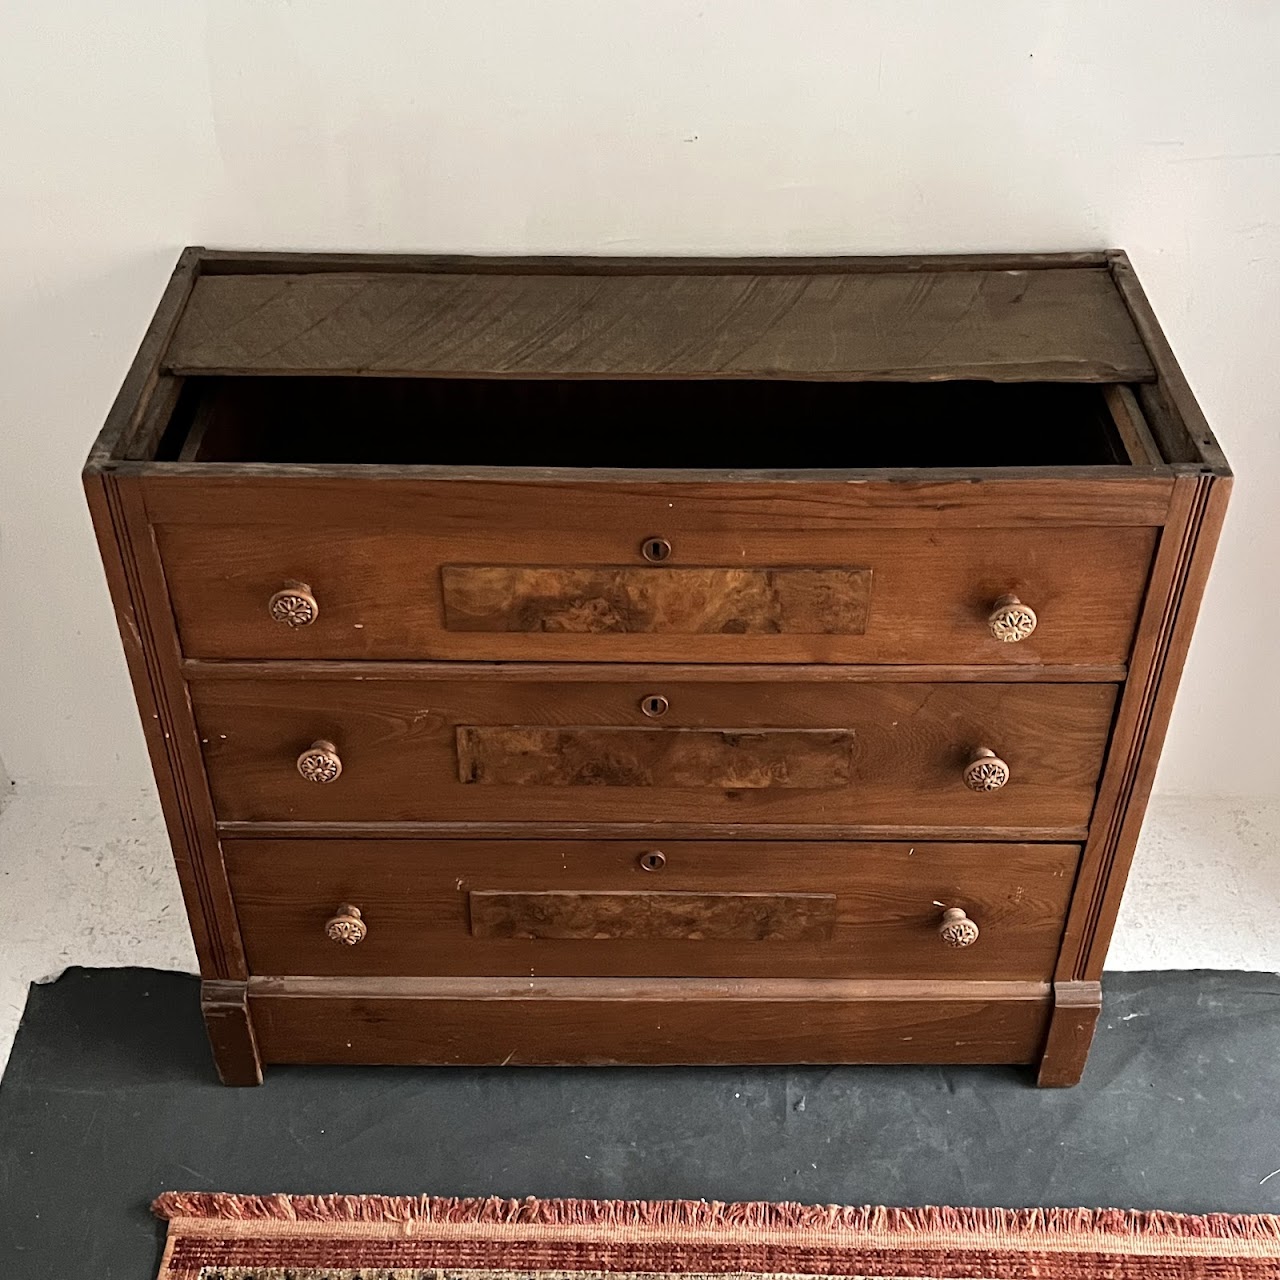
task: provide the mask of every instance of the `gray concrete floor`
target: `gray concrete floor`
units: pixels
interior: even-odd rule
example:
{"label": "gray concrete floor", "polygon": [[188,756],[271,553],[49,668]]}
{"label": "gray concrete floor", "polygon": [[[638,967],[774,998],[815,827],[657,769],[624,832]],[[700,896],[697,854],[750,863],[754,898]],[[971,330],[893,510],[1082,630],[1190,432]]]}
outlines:
{"label": "gray concrete floor", "polygon": [[197,983],[186,976],[136,969],[69,972],[55,984],[34,988],[0,1092],[0,1274],[7,1280],[145,1280],[154,1273],[162,1235],[146,1206],[163,1189],[795,1200],[844,1203],[1119,1206],[1190,1211],[1280,1212],[1280,979],[1266,974],[1197,972],[1108,975],[1095,1050],[1083,1083],[1072,1091],[1038,1091],[1025,1070],[969,1068],[531,1069],[273,1068],[260,1089],[232,1090],[216,1085],[197,1009]]}

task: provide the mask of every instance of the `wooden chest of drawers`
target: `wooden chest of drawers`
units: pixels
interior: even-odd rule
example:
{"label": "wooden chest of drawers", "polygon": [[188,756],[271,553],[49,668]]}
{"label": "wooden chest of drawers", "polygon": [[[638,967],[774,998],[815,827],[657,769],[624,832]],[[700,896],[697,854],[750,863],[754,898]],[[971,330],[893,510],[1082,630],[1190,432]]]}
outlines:
{"label": "wooden chest of drawers", "polygon": [[1036,1064],[1042,1085],[1078,1080],[1099,1008],[1102,965],[1231,482],[1229,472],[1122,254],[835,260],[513,260],[185,252],[84,474],[202,967],[204,1013],[223,1080],[257,1083],[264,1063],[971,1062]]}

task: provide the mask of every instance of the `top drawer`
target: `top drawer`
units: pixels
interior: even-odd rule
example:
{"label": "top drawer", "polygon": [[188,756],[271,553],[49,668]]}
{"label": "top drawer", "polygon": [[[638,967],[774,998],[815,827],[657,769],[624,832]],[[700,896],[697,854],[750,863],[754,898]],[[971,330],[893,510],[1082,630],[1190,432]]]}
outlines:
{"label": "top drawer", "polygon": [[690,529],[671,517],[660,524],[571,532],[554,529],[448,531],[229,525],[160,527],[158,535],[184,651],[201,658],[308,658],[976,664],[1121,663],[1126,660],[1153,548],[1154,530],[1138,528],[896,530],[761,532],[748,528]]}
{"label": "top drawer", "polygon": [[[679,491],[672,491],[665,519],[645,522],[623,514],[611,528],[557,529],[554,511],[528,511],[528,527],[450,529],[443,511],[437,527],[311,529],[302,508],[296,525],[160,525],[157,534],[184,650],[190,657],[230,659],[415,659],[973,664],[1106,664],[1126,661],[1156,534],[1149,528],[757,530],[747,517],[716,529],[696,528],[681,517]],[[511,490],[508,516],[520,511],[521,493]]]}
{"label": "top drawer", "polygon": [[737,381],[273,378],[187,378],[145,489],[185,653],[197,658],[964,664],[1120,664],[1126,660],[1169,487],[1168,476],[1138,465],[1119,423],[1132,399],[1093,386]]}

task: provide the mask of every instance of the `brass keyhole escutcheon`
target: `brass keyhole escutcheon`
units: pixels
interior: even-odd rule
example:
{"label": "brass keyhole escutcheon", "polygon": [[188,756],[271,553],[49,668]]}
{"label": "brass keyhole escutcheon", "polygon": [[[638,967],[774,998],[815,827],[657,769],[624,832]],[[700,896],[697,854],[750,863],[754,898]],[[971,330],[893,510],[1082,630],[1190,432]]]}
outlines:
{"label": "brass keyhole escutcheon", "polygon": [[646,560],[655,563],[660,563],[668,559],[672,553],[672,547],[669,541],[660,537],[649,537],[641,545],[641,553]]}
{"label": "brass keyhole escutcheon", "polygon": [[666,856],[659,850],[649,850],[638,856],[638,863],[642,870],[654,872],[662,869],[666,863]]}
{"label": "brass keyhole escutcheon", "polygon": [[663,717],[669,708],[669,701],[664,695],[650,694],[641,699],[640,708],[644,715],[651,718]]}

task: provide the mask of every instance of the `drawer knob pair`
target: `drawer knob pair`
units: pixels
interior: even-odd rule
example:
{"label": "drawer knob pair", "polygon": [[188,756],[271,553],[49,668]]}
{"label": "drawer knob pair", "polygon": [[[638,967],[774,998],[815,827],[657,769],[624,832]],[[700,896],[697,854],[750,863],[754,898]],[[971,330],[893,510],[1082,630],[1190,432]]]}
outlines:
{"label": "drawer knob pair", "polygon": [[[329,940],[340,945],[353,946],[365,940],[368,935],[368,927],[363,918],[360,908],[344,903],[338,907],[335,915],[326,921],[325,932]],[[968,947],[978,940],[980,930],[976,923],[968,917],[963,908],[944,908],[942,920],[938,930],[939,936],[946,945],[956,948]]]}
{"label": "drawer knob pair", "polygon": [[[269,598],[268,607],[271,619],[295,629],[313,624],[318,616],[320,605],[308,584],[292,580]],[[1038,621],[1036,611],[1013,594],[1006,594],[996,601],[988,617],[988,624],[991,635],[1000,642],[1015,643],[1028,637],[1035,631]],[[642,551],[647,560],[660,563],[671,555],[670,544],[663,539],[653,538],[643,544]]]}
{"label": "drawer knob pair", "polygon": [[[989,748],[981,747],[975,750],[963,772],[963,780],[968,788],[976,792],[990,792],[1004,787],[1010,779],[1010,767]],[[328,784],[338,780],[344,767],[334,744],[327,740],[317,740],[297,757],[296,768],[301,777],[311,783]]]}
{"label": "drawer knob pair", "polygon": [[[334,916],[326,921],[325,934],[329,940],[339,945],[352,946],[359,944],[368,936],[368,927],[359,908],[351,904],[344,903],[339,906]],[[944,909],[938,932],[940,939],[948,946],[955,948],[965,948],[977,941],[980,932],[978,926],[961,908],[952,907]]]}
{"label": "drawer knob pair", "polygon": [[1016,595],[1006,594],[996,601],[988,617],[988,624],[991,635],[1000,642],[1015,643],[1027,638],[1035,631],[1038,621],[1036,611],[1022,602]]}
{"label": "drawer knob pair", "polygon": [[356,906],[344,903],[339,906],[335,914],[325,923],[325,932],[328,940],[341,945],[354,946],[363,941],[368,935],[368,927],[363,919],[361,910]]}
{"label": "drawer knob pair", "polygon": [[284,587],[271,596],[268,605],[270,616],[275,621],[293,628],[311,625],[316,620],[319,610],[318,601],[307,584],[296,581],[285,582]]}

